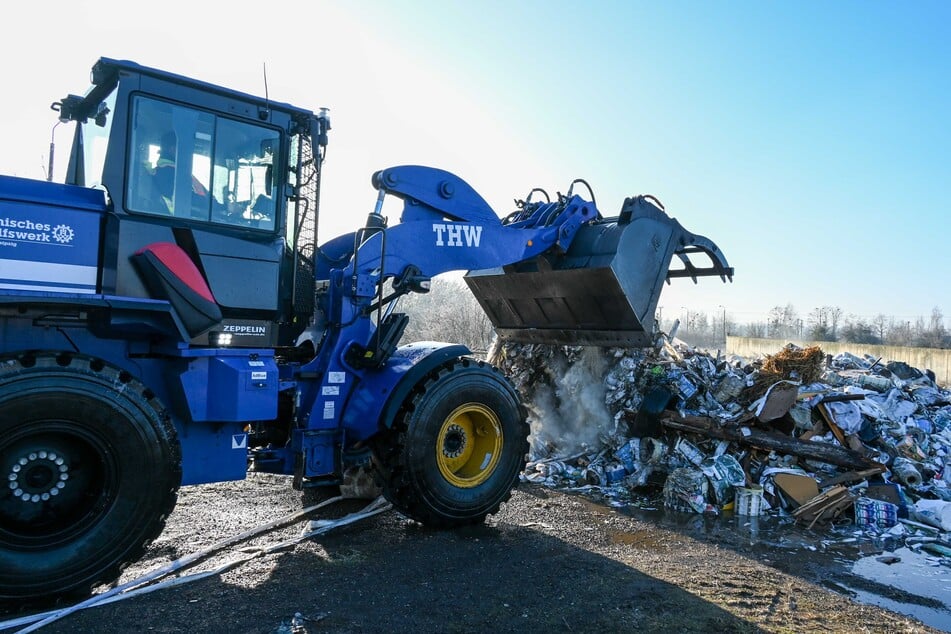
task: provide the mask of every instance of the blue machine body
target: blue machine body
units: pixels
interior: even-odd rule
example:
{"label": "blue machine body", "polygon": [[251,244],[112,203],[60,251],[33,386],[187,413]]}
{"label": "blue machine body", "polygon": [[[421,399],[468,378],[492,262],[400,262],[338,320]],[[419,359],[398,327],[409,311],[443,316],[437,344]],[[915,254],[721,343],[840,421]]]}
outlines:
{"label": "blue machine body", "polygon": [[[0,194],[3,198],[3,214],[0,218],[0,258],[3,262],[0,284],[9,289],[40,290],[79,293],[95,293],[98,273],[100,229],[105,203],[103,192],[80,187],[39,182],[16,177],[0,176]],[[50,213],[50,207],[57,209],[55,214]]]}
{"label": "blue machine body", "polygon": [[[134,64],[103,58],[93,70],[94,85],[84,98],[71,96],[59,103],[62,120],[78,122],[66,185],[0,175],[0,355],[49,350],[85,355],[125,370],[158,396],[175,425],[182,451],[182,484],[243,478],[250,458],[261,469],[298,475],[300,481],[337,482],[348,461],[366,459],[357,447],[391,422],[415,383],[434,368],[470,352],[462,345],[426,342],[380,351],[380,290],[385,280],[403,280],[405,292],[426,290],[426,281],[443,272],[497,266],[531,257],[570,240],[580,224],[598,215],[592,204],[577,199],[567,206],[557,224],[532,228],[506,228],[488,205],[464,180],[441,170],[418,166],[393,167],[374,176],[376,189],[406,201],[400,223],[390,227],[374,212],[366,229],[331,240],[317,249],[310,271],[314,299],[285,298],[288,279],[308,268],[290,265],[303,215],[295,207],[303,193],[287,169],[277,189],[276,219],[267,231],[137,212],[134,169],[129,158],[141,126],[134,111],[145,93],[162,100],[175,99],[274,129],[275,153],[294,166],[290,136],[319,153],[329,124],[319,115]],[[156,244],[194,264],[201,280],[197,283],[170,261],[161,289],[132,260]],[[104,112],[106,120],[105,157],[92,174],[88,149]],[[206,327],[190,327],[191,318],[207,313],[201,298],[211,296],[223,317]],[[310,323],[301,323],[298,304],[307,306]],[[279,333],[281,322],[295,326]],[[253,346],[255,335],[267,346]]]}
{"label": "blue machine body", "polygon": [[[245,478],[249,470],[288,475],[295,488],[356,484],[371,470],[383,496],[408,517],[434,527],[466,526],[500,510],[526,465],[530,430],[518,390],[500,371],[461,344],[402,341],[410,315],[398,311],[400,297],[429,291],[434,277],[464,270],[466,282],[502,341],[641,347],[653,341],[655,308],[664,282],[676,277],[733,276],[715,244],[685,230],[650,196],[627,198],[616,217],[604,218],[591,200],[572,193],[579,178],[553,200],[516,200],[516,210],[503,218],[463,179],[443,170],[413,164],[387,168],[371,176],[378,201],[357,231],[322,241],[317,238],[321,181],[330,125],[327,109],[315,112],[122,60],[101,58],[93,65],[89,90],[54,102],[58,132],[74,128],[64,183],[0,175],[0,474],[0,602],[47,601],[89,592],[110,582],[158,536],[175,505],[179,486]],[[397,219],[382,214],[387,196],[403,202]],[[697,267],[693,254],[709,256],[710,267]]]}
{"label": "blue machine body", "polygon": [[[127,372],[158,398],[175,426],[182,453],[182,484],[243,478],[248,467],[293,475],[298,485],[339,482],[345,467],[367,459],[366,440],[390,426],[413,387],[429,372],[469,352],[463,345],[431,342],[397,346],[406,320],[392,310],[399,295],[426,291],[431,278],[449,271],[491,271],[519,263],[547,262],[569,252],[576,235],[587,230],[596,243],[607,225],[593,203],[575,195],[528,206],[504,222],[472,187],[450,172],[422,166],[391,167],[372,176],[380,200],[361,230],[318,244],[316,234],[320,170],[329,127],[328,116],[124,61],[103,58],[93,67],[92,86],[83,97],[71,95],[53,105],[63,122],[77,123],[65,184],[0,176],[0,357],[38,351],[60,351],[99,360]],[[652,279],[663,279],[673,252],[683,256],[692,244],[714,253],[712,270],[688,269],[689,274],[733,274],[714,247],[689,233],[647,234],[645,241],[660,261],[648,263]],[[379,211],[387,194],[404,201],[400,221],[390,226]],[[170,162],[177,166],[170,188],[157,197],[157,174]],[[566,304],[559,294],[540,287],[545,296],[531,304],[535,311]],[[502,314],[524,298],[488,300],[487,312]],[[659,288],[650,287],[646,311],[640,311],[636,326],[651,317]],[[486,276],[482,283],[494,293],[495,277]],[[585,263],[566,265],[577,272]]]}
{"label": "blue machine body", "polygon": [[[247,423],[276,420],[280,391],[293,391],[300,407],[288,445],[268,448],[265,463],[278,471],[292,473],[298,455],[304,456],[304,477],[338,477],[343,464],[340,449],[367,439],[392,420],[400,403],[421,376],[440,364],[469,352],[464,346],[430,342],[401,346],[380,367],[362,368],[347,364],[346,349],[367,345],[376,329],[366,314],[381,279],[397,276],[412,264],[425,279],[457,268],[478,268],[527,257],[545,250],[558,236],[570,237],[565,228],[518,231],[506,230],[484,201],[460,179],[440,170],[413,166],[383,171],[384,178],[407,184],[408,190],[452,188],[460,193],[461,205],[448,222],[445,211],[415,203],[408,205],[410,220],[370,235],[353,254],[354,234],[345,235],[324,246],[316,275],[331,282],[318,309],[340,327],[327,326],[318,354],[308,362],[278,367],[274,349],[193,346],[172,304],[168,300],[115,296],[102,293],[97,273],[102,254],[101,238],[109,212],[102,191],[0,176],[0,221],[6,238],[0,243],[4,271],[0,304],[8,307],[1,318],[4,353],[26,350],[71,350],[107,361],[134,374],[170,406],[183,451],[183,484],[244,478],[249,449]],[[593,213],[580,207],[569,213],[571,218]],[[86,313],[79,321],[66,317],[77,310]],[[343,259],[347,264],[335,268],[327,263]],[[43,327],[44,314],[51,324]]]}

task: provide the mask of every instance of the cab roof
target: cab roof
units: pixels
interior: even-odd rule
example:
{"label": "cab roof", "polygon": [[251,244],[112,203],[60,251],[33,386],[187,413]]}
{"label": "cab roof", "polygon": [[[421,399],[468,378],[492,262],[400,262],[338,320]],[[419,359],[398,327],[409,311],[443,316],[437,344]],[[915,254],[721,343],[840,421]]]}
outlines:
{"label": "cab roof", "polygon": [[111,88],[118,81],[121,73],[129,73],[147,76],[184,86],[250,103],[260,108],[287,112],[293,116],[313,118],[315,115],[313,111],[282,102],[278,102],[189,77],[142,65],[132,61],[101,57],[92,68],[92,83],[100,87],[107,83]]}

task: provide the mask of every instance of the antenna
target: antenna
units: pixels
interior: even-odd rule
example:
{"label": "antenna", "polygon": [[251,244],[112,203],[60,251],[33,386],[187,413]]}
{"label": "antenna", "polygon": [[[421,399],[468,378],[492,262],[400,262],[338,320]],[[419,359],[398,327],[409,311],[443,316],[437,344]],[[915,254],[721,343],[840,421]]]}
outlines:
{"label": "antenna", "polygon": [[265,102],[265,109],[259,109],[258,115],[260,120],[267,120],[269,115],[270,108],[269,103],[269,98],[267,80],[266,66],[266,62],[262,62],[263,76],[264,80]]}
{"label": "antenna", "polygon": [[265,93],[265,98],[269,110],[269,99],[267,79],[266,66],[266,62],[262,62],[263,74]]}

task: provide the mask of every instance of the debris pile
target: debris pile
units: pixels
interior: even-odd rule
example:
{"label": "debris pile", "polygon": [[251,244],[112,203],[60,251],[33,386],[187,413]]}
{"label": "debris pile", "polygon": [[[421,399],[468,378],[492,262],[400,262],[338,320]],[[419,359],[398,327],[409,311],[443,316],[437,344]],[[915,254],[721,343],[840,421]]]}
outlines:
{"label": "debris pile", "polygon": [[847,354],[825,355],[818,346],[802,348],[790,344],[776,354],[753,360],[705,352],[662,335],[653,349],[602,348],[509,343],[496,346],[489,356],[514,382],[529,408],[532,430],[530,459],[522,479],[552,487],[598,491],[617,506],[647,502],[680,512],[782,515],[809,528],[852,523],[867,532],[894,536],[915,535],[916,543],[928,545],[951,566],[951,395],[951,391],[936,384],[932,373],[902,363]]}

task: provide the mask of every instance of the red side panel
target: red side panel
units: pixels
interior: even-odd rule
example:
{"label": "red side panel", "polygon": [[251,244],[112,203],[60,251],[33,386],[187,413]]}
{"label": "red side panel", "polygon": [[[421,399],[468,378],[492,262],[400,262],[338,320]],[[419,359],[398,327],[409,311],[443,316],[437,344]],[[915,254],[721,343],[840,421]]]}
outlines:
{"label": "red side panel", "polygon": [[188,333],[194,337],[206,331],[222,320],[222,313],[207,284],[197,267],[182,249],[175,244],[162,242],[149,245],[136,252],[131,258],[153,297],[167,299],[175,310]]}
{"label": "red side panel", "polygon": [[149,250],[171,273],[202,298],[209,302],[216,303],[211,291],[198,269],[192,261],[180,247],[172,243],[162,242],[151,244],[137,251],[135,255],[140,255]]}

